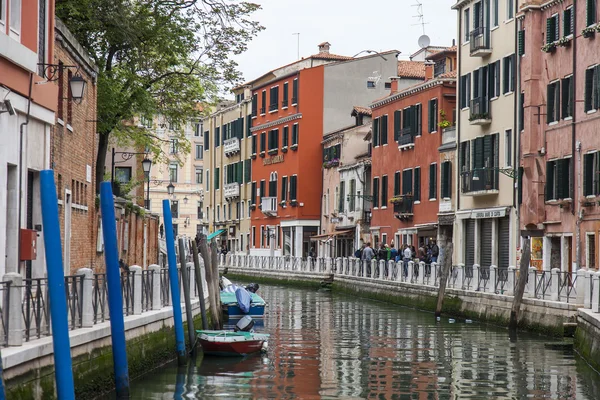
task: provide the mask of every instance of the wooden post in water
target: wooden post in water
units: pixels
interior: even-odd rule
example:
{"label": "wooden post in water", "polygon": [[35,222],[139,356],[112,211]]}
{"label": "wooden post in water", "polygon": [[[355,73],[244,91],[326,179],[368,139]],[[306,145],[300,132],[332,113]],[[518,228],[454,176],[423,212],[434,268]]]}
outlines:
{"label": "wooden post in water", "polygon": [[220,297],[219,274],[218,267],[219,259],[217,246],[216,241],[212,240],[210,244],[211,256],[211,267],[213,275],[213,282],[215,297],[215,302],[216,306],[219,311],[218,315],[216,319],[218,325],[218,329],[222,329],[223,323],[222,318]]}
{"label": "wooden post in water", "polygon": [[441,316],[442,309],[446,286],[452,263],[453,246],[452,242],[448,243],[444,241],[441,245],[442,245],[441,253],[443,257],[441,261],[441,273],[439,285],[439,289],[437,303],[435,313],[436,318]]}
{"label": "wooden post in water", "polygon": [[192,252],[195,270],[195,277],[198,293],[200,305],[202,320],[202,329],[208,329],[208,325],[206,313],[205,299],[205,295],[203,289],[202,275],[199,260],[198,251],[198,247],[195,240],[192,240]]}
{"label": "wooden post in water", "polygon": [[218,295],[214,291],[214,286],[212,283],[214,279],[212,270],[211,265],[211,256],[209,247],[207,242],[207,238],[205,234],[200,234],[199,250],[204,262],[207,283],[209,302],[210,311],[213,319],[213,323],[212,325],[213,329],[218,329],[218,319],[220,315],[220,311],[217,304],[216,299]]}
{"label": "wooden post in water", "polygon": [[518,323],[518,317],[524,292],[528,277],[528,269],[530,264],[531,254],[529,237],[524,241],[523,252],[520,262],[518,282],[515,292],[510,316],[509,329],[516,330]]}
{"label": "wooden post in water", "polygon": [[185,249],[184,239],[179,237],[178,241],[179,249],[179,254],[181,269],[181,275],[186,311],[186,317],[187,321],[188,333],[189,346],[192,352],[195,350],[195,332],[193,320],[193,315],[191,305],[190,282],[187,267]]}

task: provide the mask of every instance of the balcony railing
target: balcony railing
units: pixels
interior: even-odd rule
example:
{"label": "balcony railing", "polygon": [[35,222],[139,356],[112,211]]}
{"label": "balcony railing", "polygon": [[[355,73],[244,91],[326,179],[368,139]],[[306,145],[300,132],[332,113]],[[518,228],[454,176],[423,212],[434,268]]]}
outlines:
{"label": "balcony railing", "polygon": [[261,201],[261,208],[262,212],[266,215],[273,216],[277,214],[277,208],[278,206],[276,197],[263,197]]}
{"label": "balcony railing", "polygon": [[471,56],[481,56],[486,55],[491,53],[490,38],[490,32],[488,28],[481,26],[474,29],[470,34],[470,52]]}
{"label": "balcony railing", "polygon": [[225,184],[224,187],[224,194],[226,199],[235,198],[240,196],[240,188],[239,184],[234,182],[234,183]]}
{"label": "balcony railing", "polygon": [[288,107],[288,100],[286,99],[284,100],[282,100],[282,108]]}
{"label": "balcony railing", "polygon": [[265,107],[261,107],[260,110],[260,114],[265,114]]}
{"label": "balcony railing", "polygon": [[411,127],[407,127],[402,129],[401,129],[398,136],[398,146],[400,147],[405,146],[409,146],[413,144],[414,144],[414,136],[412,133],[412,129]]}
{"label": "balcony railing", "polygon": [[394,214],[396,217],[402,219],[413,215],[413,197],[410,195],[402,195],[397,197],[397,200],[393,203]]}
{"label": "balcony railing", "polygon": [[437,63],[435,64],[434,69],[434,77],[436,77],[446,72],[446,66],[445,59],[443,62]]}
{"label": "balcony railing", "polygon": [[456,139],[456,128],[455,126],[451,126],[446,128],[442,131],[442,145],[444,144],[455,143]]}
{"label": "balcony railing", "polygon": [[229,138],[231,139],[226,139],[224,142],[224,151],[225,155],[229,155],[237,153],[240,151],[240,140],[237,138]]}
{"label": "balcony railing", "polygon": [[462,193],[470,193],[479,192],[498,191],[498,170],[494,168],[478,168],[473,170],[461,173],[461,187]]}
{"label": "balcony railing", "polygon": [[491,119],[490,104],[489,98],[485,97],[478,97],[471,100],[470,105],[470,115],[469,120],[471,125],[482,125],[491,123]]}
{"label": "balcony railing", "polygon": [[278,104],[276,103],[274,104],[270,104],[269,107],[269,111],[274,111],[278,110]]}
{"label": "balcony railing", "polygon": [[292,105],[297,104],[298,100],[297,97],[292,97],[291,102]]}

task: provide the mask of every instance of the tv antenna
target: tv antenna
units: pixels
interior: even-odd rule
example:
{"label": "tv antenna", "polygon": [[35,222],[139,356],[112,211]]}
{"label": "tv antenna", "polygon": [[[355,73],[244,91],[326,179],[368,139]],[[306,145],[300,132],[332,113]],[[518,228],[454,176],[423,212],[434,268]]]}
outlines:
{"label": "tv antenna", "polygon": [[417,4],[410,5],[413,7],[417,7],[417,15],[413,16],[414,18],[418,18],[418,22],[417,24],[413,24],[413,26],[420,25],[422,26],[423,35],[425,35],[425,25],[430,24],[427,22],[425,22],[423,10],[423,5],[420,0],[415,0]]}
{"label": "tv antenna", "polygon": [[294,33],[291,35],[297,35],[297,57],[298,61],[300,59],[299,50],[299,43],[300,33],[298,32],[299,33]]}

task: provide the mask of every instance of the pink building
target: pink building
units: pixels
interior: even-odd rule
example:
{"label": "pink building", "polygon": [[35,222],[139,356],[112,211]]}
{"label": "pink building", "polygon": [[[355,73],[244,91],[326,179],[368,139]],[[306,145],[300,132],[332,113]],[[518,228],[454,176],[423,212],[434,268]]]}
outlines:
{"label": "pink building", "polygon": [[532,238],[532,264],[540,269],[558,268],[563,271],[573,271],[582,267],[598,268],[598,237],[600,226],[600,128],[600,69],[598,0],[568,1],[529,0],[519,2],[518,48],[520,57],[520,80],[521,98],[519,110],[521,191],[519,195],[521,235]]}

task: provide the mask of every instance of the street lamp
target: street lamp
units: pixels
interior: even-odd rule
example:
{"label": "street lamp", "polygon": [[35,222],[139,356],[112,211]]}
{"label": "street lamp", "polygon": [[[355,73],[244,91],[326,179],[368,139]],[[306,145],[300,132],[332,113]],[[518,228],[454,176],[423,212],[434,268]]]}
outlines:
{"label": "street lamp", "polygon": [[57,80],[61,77],[60,72],[64,70],[75,70],[75,75],[69,79],[69,87],[72,101],[80,104],[83,99],[87,82],[84,79],[79,72],[80,71],[80,67],[76,65],[50,64],[44,63],[38,63],[38,65],[42,70],[42,75],[49,83]]}
{"label": "street lamp", "polygon": [[70,79],[69,83],[72,99],[79,104],[82,100],[85,92],[86,82],[81,75],[77,73],[77,74]]}
{"label": "street lamp", "polygon": [[174,190],[175,188],[171,181],[167,187],[167,191],[169,196],[172,196],[174,194]]}
{"label": "street lamp", "polygon": [[152,161],[148,158],[146,156],[142,162],[142,166],[145,176],[147,180],[147,188],[145,204],[145,208],[150,211],[149,187],[150,189],[150,170],[152,165]]}
{"label": "street lamp", "polygon": [[[113,192],[115,189],[114,180],[115,164],[123,163],[131,159],[135,155],[144,155],[145,157],[143,161],[142,160],[142,165],[144,172],[147,176],[149,182],[149,172],[151,167],[152,161],[148,157],[148,152],[119,152],[115,151],[115,148],[112,148],[111,165],[111,185],[113,188]],[[121,156],[121,160],[115,161],[115,157],[117,154]]]}
{"label": "street lamp", "polygon": [[184,204],[187,204],[189,199],[188,200],[187,194],[183,199]]}

